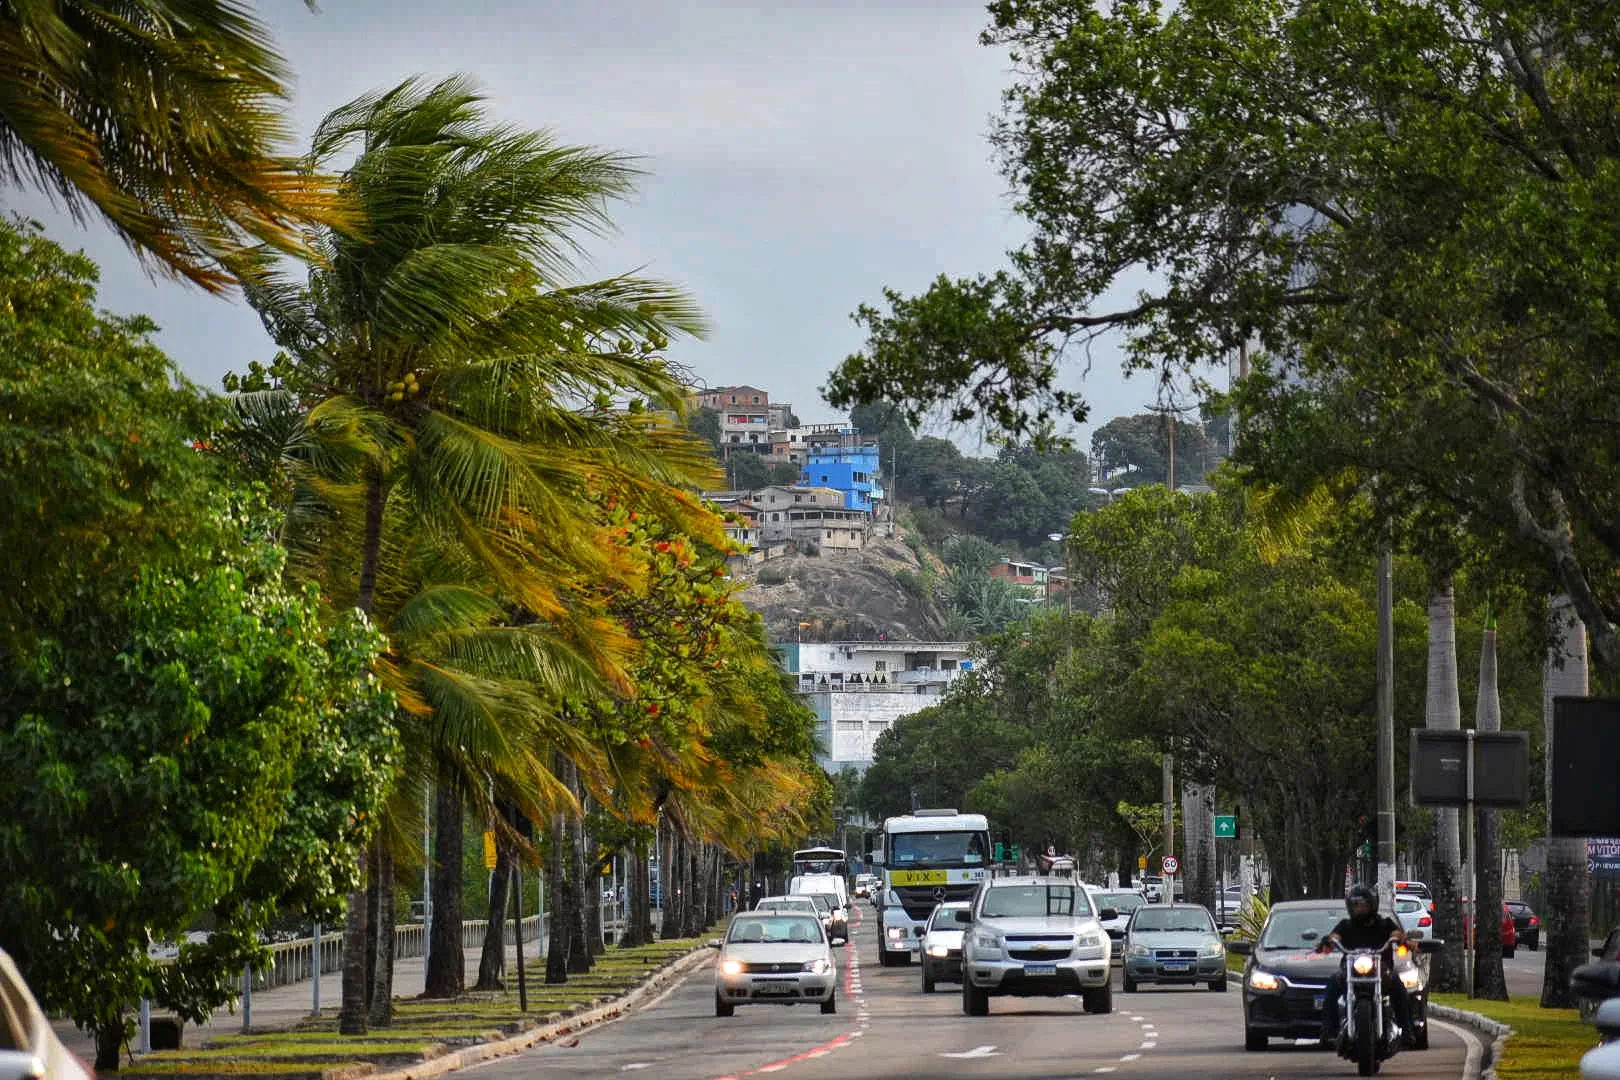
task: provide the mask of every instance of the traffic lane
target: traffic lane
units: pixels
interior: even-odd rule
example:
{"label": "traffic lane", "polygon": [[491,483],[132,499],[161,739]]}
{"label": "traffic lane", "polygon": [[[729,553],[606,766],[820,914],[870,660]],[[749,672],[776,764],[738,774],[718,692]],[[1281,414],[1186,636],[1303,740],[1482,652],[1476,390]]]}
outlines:
{"label": "traffic lane", "polygon": [[[1201,988],[1146,986],[1133,995],[1116,997],[1116,1006],[1125,1001],[1133,1011],[1158,1018],[1159,1039],[1145,1071],[1132,1070],[1132,1076],[1177,1077],[1210,1076],[1272,1078],[1340,1077],[1355,1074],[1355,1065],[1323,1047],[1318,1040],[1270,1040],[1265,1051],[1245,1051],[1240,987],[1234,981],[1224,994]],[[1475,1035],[1430,1019],[1430,1048],[1424,1051],[1404,1050],[1380,1066],[1380,1077],[1463,1077],[1472,1038],[1475,1055],[1481,1051]]]}
{"label": "traffic lane", "polygon": [[[705,962],[661,995],[613,1022],[586,1029],[581,1034],[469,1069],[482,1080],[514,1080],[537,1076],[594,1078],[619,1077],[640,1073],[672,1080],[709,1080],[721,1076],[747,1075],[766,1065],[843,1046],[851,1040],[858,1012],[858,999],[850,993],[860,985],[854,946],[832,949],[840,971],[838,1013],[824,1016],[816,1005],[740,1005],[729,1019],[714,1015],[714,965]],[[858,918],[852,915],[852,937]]]}
{"label": "traffic lane", "polygon": [[1514,957],[1503,959],[1504,974],[1509,995],[1513,998],[1528,997],[1540,998],[1544,979],[1546,954],[1544,950],[1531,951],[1520,947]]}

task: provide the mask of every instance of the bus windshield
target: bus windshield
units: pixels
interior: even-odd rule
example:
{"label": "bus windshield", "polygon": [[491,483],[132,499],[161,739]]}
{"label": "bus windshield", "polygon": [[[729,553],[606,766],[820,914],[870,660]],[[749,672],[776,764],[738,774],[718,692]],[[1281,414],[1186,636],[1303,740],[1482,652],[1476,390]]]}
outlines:
{"label": "bus windshield", "polygon": [[793,854],[794,876],[822,874],[847,875],[847,855],[842,849],[822,848],[797,849]]}

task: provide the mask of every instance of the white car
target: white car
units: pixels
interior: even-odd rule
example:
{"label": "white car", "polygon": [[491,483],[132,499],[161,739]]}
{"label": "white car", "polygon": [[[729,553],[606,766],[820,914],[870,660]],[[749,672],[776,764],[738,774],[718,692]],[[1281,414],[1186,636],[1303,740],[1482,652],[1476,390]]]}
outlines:
{"label": "white car", "polygon": [[63,1045],[24,981],[19,970],[8,954],[0,949],[0,1077],[44,1077],[53,1080],[92,1080],[95,1072]]}
{"label": "white car", "polygon": [[855,895],[864,898],[869,897],[877,881],[876,875],[866,873],[858,874],[855,880]]}
{"label": "white car", "polygon": [[919,956],[921,972],[921,985],[923,993],[933,993],[937,982],[961,982],[962,939],[971,907],[968,901],[942,903],[935,907],[926,927]]}
{"label": "white car", "polygon": [[746,1004],[791,1004],[817,1002],[823,1014],[835,1014],[837,971],[822,924],[814,915],[789,909],[756,911],[735,915],[724,940],[713,940],[708,945],[719,950],[715,971],[715,1012],[718,1017],[732,1017],[736,1006]]}
{"label": "white car", "polygon": [[1431,904],[1420,896],[1409,894],[1398,894],[1395,898],[1395,916],[1403,931],[1413,937],[1423,937],[1432,935]]}
{"label": "white car", "polygon": [[1111,909],[1116,913],[1113,918],[1099,920],[1112,942],[1111,953],[1113,963],[1123,963],[1124,952],[1123,945],[1126,927],[1133,912],[1148,901],[1140,891],[1125,889],[1110,890],[1098,887],[1086,886],[1093,904],[1098,910]]}

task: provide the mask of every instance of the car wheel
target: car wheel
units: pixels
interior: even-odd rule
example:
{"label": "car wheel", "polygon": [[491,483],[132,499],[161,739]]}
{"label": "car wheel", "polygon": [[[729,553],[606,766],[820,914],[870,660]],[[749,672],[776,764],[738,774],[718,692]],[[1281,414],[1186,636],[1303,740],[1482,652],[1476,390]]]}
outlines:
{"label": "car wheel", "polygon": [[1504,946],[1503,953],[1504,958],[1514,958],[1517,949],[1513,946]]}
{"label": "car wheel", "polygon": [[1266,1050],[1268,1045],[1268,1036],[1245,1028],[1245,1050],[1253,1052]]}
{"label": "car wheel", "polygon": [[1129,993],[1137,993],[1139,985],[1138,982],[1129,975],[1128,972],[1122,972],[1122,984],[1124,992]]}
{"label": "car wheel", "polygon": [[715,1013],[717,1017],[729,1017],[734,1016],[735,1006],[732,1004],[723,1000],[717,991],[715,1002]]}
{"label": "car wheel", "polygon": [[880,938],[878,943],[878,947],[880,966],[885,967],[890,967],[895,965],[896,961],[891,958],[891,953],[886,947],[885,942]]}
{"label": "car wheel", "polygon": [[926,964],[922,965],[921,982],[922,993],[931,993],[935,992],[936,986],[935,980],[932,976]]}
{"label": "car wheel", "polygon": [[963,994],[963,1011],[965,1015],[981,1017],[989,1014],[989,997],[987,992],[974,986],[971,982],[969,977],[964,971]]}
{"label": "car wheel", "polygon": [[1108,1014],[1112,1012],[1112,985],[1108,983],[1100,987],[1083,991],[1083,1002],[1086,1012],[1094,1014]]}
{"label": "car wheel", "polygon": [[1526,947],[1532,951],[1539,951],[1539,937],[1531,937]]}
{"label": "car wheel", "polygon": [[826,1000],[820,1003],[820,1012],[824,1015],[831,1015],[836,1014],[836,992],[834,991]]}
{"label": "car wheel", "polygon": [[1224,975],[1211,981],[1208,985],[1211,991],[1220,992],[1224,992],[1228,991],[1229,981]]}

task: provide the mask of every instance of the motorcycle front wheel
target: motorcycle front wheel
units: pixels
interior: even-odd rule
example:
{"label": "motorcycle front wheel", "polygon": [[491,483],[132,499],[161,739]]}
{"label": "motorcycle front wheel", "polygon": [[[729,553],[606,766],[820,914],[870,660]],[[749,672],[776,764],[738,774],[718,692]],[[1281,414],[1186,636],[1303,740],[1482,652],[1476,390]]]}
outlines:
{"label": "motorcycle front wheel", "polygon": [[1359,1075],[1366,1076],[1374,1075],[1378,1070],[1378,1033],[1375,1029],[1373,1018],[1373,1004],[1370,998],[1363,997],[1356,1000],[1354,1008],[1356,1039],[1355,1054]]}

